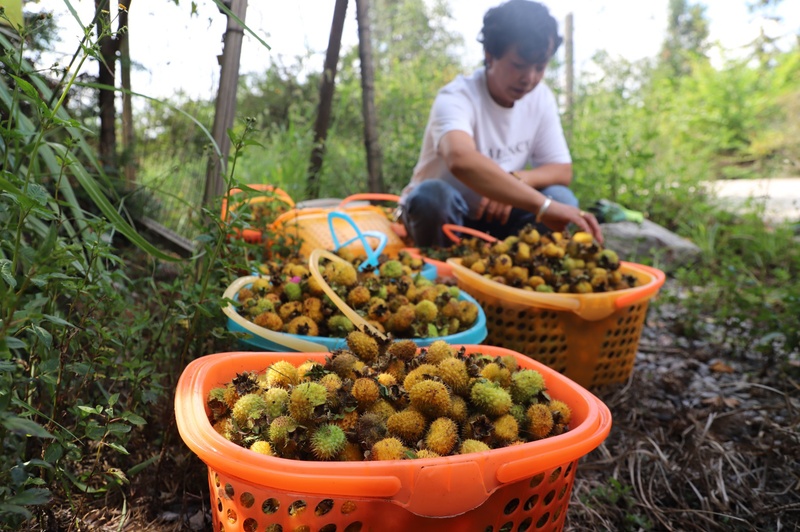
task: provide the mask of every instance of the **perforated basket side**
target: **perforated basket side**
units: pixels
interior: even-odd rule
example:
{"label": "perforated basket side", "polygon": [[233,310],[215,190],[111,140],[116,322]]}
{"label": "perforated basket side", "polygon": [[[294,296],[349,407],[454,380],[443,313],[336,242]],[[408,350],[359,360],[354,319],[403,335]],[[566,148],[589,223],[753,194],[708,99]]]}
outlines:
{"label": "perforated basket side", "polygon": [[598,320],[586,320],[572,312],[539,307],[506,298],[507,286],[505,292],[492,290],[493,282],[474,283],[470,278],[457,275],[459,287],[472,295],[484,310],[487,320],[487,336],[484,343],[502,347],[521,353],[548,366],[565,375],[584,387],[594,389],[610,384],[625,382],[633,371],[637,350],[649,303],[647,299],[621,308]]}
{"label": "perforated basket side", "polygon": [[481,505],[460,515],[443,518],[421,517],[388,501],[355,497],[342,497],[293,492],[260,486],[209,467],[210,496],[215,530],[268,531],[292,531],[297,530],[402,532],[481,531],[524,530],[550,532],[561,530],[565,519],[578,462],[574,461],[556,465],[520,481],[509,484],[497,490]]}
{"label": "perforated basket side", "polygon": [[646,301],[624,308],[601,320],[587,321],[568,311],[559,311],[533,307],[507,301],[488,293],[473,285],[466,285],[459,280],[459,287],[472,295],[485,311],[487,322],[487,336],[484,343],[517,351],[558,371],[581,385],[590,389],[627,380],[633,369],[640,336],[642,331],[648,305]]}

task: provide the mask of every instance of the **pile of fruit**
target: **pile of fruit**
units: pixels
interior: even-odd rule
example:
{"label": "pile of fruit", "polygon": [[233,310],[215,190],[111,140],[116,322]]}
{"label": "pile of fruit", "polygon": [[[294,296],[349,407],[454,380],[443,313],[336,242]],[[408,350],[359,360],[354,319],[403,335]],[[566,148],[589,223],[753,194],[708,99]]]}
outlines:
{"label": "pile of fruit", "polygon": [[[600,245],[588,232],[577,232],[572,235],[565,232],[554,232],[541,235],[535,228],[528,226],[517,234],[491,244],[475,238],[464,240],[461,244],[447,249],[450,257],[460,257],[463,266],[498,283],[525,290],[552,293],[574,293],[581,294],[613,291],[636,287],[639,281],[635,276],[620,271],[620,261],[617,253]],[[434,254],[442,255],[442,249]]]}
{"label": "pile of fruit", "polygon": [[393,460],[434,457],[477,452],[533,441],[567,432],[572,413],[566,403],[549,398],[544,379],[538,371],[518,367],[515,357],[493,357],[461,348],[457,350],[441,339],[419,350],[411,340],[383,341],[357,329],[346,336],[348,348],[334,352],[322,363],[308,360],[297,367],[287,360],[275,362],[262,373],[250,372],[241,373],[223,387],[212,389],[208,395],[209,419],[216,431],[230,441],[259,453],[285,458],[305,460]]}
{"label": "pile of fruit", "polygon": [[[478,318],[479,309],[473,302],[459,299],[460,290],[456,287],[435,283],[420,276],[412,267],[421,267],[423,261],[401,254],[398,259],[384,260],[378,267],[358,272],[359,258],[347,257],[354,262],[328,261],[321,270],[323,279],[347,305],[382,333],[389,333],[400,338],[426,338],[452,335],[470,329]],[[326,294],[317,279],[310,275],[308,265],[295,260],[291,261],[266,263],[263,269],[265,276],[256,280],[248,287],[241,289],[237,296],[239,314],[257,325],[275,331],[304,336],[343,337],[355,329],[355,325]]]}

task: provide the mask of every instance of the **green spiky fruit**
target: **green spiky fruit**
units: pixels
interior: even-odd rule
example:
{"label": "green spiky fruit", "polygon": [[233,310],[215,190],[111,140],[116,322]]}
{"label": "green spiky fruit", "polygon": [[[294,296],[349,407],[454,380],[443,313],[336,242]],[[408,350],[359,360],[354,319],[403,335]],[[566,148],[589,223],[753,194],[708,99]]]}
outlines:
{"label": "green spiky fruit", "polygon": [[288,282],[284,285],[283,289],[284,293],[289,301],[298,301],[302,300],[303,294],[302,289],[299,283]]}
{"label": "green spiky fruit", "polygon": [[280,450],[286,447],[290,440],[294,431],[298,428],[298,424],[291,416],[281,416],[271,421],[269,428],[269,437],[274,449]]}
{"label": "green spiky fruit", "polygon": [[512,405],[512,400],[510,394],[504,389],[494,382],[482,379],[476,382],[471,389],[470,396],[473,404],[482,412],[491,417],[498,417],[508,413]]}
{"label": "green spiky fruit", "polygon": [[232,417],[238,427],[243,429],[252,427],[254,421],[265,415],[267,408],[267,404],[261,395],[256,393],[251,393],[243,396],[237,401],[232,411]]}
{"label": "green spiky fruit", "polygon": [[289,398],[288,409],[292,417],[300,423],[307,423],[312,421],[315,417],[315,409],[319,406],[324,405],[327,399],[327,389],[322,385],[316,382],[304,382],[294,387],[291,391]]}
{"label": "green spiky fruit", "polygon": [[402,263],[397,260],[388,260],[380,266],[379,270],[381,277],[391,279],[395,279],[400,277],[404,274],[403,267]]}
{"label": "green spiky fruit", "polygon": [[516,372],[512,375],[510,390],[512,398],[515,403],[523,404],[527,404],[545,389],[545,382],[543,377],[538,371],[531,369],[523,369]]}
{"label": "green spiky fruit", "polygon": [[344,431],[338,426],[331,424],[323,424],[314,431],[310,439],[311,446],[311,450],[315,457],[321,460],[329,460],[335,458],[340,452],[344,450],[347,440]]}
{"label": "green spiky fruit", "polygon": [[286,413],[289,395],[288,391],[285,389],[277,387],[272,387],[263,392],[262,396],[266,404],[266,412],[270,419],[274,419]]}

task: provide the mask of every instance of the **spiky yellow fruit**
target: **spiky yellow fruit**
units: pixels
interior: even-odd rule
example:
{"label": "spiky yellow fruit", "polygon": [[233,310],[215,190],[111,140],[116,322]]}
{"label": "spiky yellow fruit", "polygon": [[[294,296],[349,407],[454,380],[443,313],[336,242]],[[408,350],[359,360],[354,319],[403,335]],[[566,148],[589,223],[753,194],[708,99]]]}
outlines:
{"label": "spiky yellow fruit", "polygon": [[298,383],[297,374],[297,368],[288,361],[282,360],[274,363],[267,369],[266,376],[266,381],[270,387],[275,387],[288,388]]}
{"label": "spiky yellow fruit", "polygon": [[549,407],[552,413],[553,413],[554,421],[560,424],[567,425],[571,422],[571,410],[567,404],[559,400],[550,400]]}
{"label": "spiky yellow fruit", "polygon": [[517,421],[514,416],[510,414],[507,414],[500,417],[494,421],[492,436],[501,445],[505,445],[519,438],[519,426]]}
{"label": "spiky yellow fruit", "polygon": [[414,385],[409,392],[409,397],[411,406],[429,418],[436,418],[447,414],[451,407],[451,401],[449,393],[446,386],[440,382],[429,380],[425,380]]}
{"label": "spiky yellow fruit", "polygon": [[432,364],[436,365],[448,358],[453,358],[453,353],[451,348],[447,342],[443,340],[436,340],[430,344],[427,348],[426,362]]}
{"label": "spiky yellow fruit", "polygon": [[406,391],[410,391],[416,384],[432,377],[438,376],[438,368],[431,364],[423,364],[408,372],[403,381],[403,386]]}
{"label": "spiky yellow fruit", "polygon": [[407,449],[399,439],[393,437],[389,437],[376,442],[371,448],[370,458],[373,460],[383,461],[384,460],[399,460],[405,458],[406,456]]}
{"label": "spiky yellow fruit", "polygon": [[509,387],[511,380],[511,372],[506,368],[495,362],[491,362],[485,366],[481,371],[481,376],[504,387]]}
{"label": "spiky yellow fruit", "polygon": [[417,353],[417,345],[411,340],[400,340],[392,343],[386,351],[388,353],[392,356],[401,360],[411,360]]}
{"label": "spiky yellow fruit", "polygon": [[454,421],[446,417],[439,417],[432,422],[425,437],[425,447],[443,456],[450,454],[455,447],[458,440],[458,427]]}
{"label": "spiky yellow fruit", "polygon": [[479,452],[491,450],[491,448],[485,443],[481,441],[472,439],[465,439],[461,444],[458,450],[458,454],[466,454]]}
{"label": "spiky yellow fruit", "polygon": [[411,445],[420,439],[424,433],[426,426],[426,419],[421,413],[413,409],[405,409],[390,416],[387,420],[387,428],[390,434]]}
{"label": "spiky yellow fruit", "polygon": [[256,441],[250,446],[250,450],[264,455],[270,456],[274,456],[274,452],[270,443],[265,441]]}
{"label": "spiky yellow fruit", "polygon": [[351,391],[351,395],[357,400],[359,409],[363,411],[369,406],[379,399],[380,395],[379,387],[376,381],[371,378],[363,377],[357,379],[353,384]]}
{"label": "spiky yellow fruit", "polygon": [[361,331],[356,330],[348,334],[346,338],[347,345],[354,355],[366,362],[370,362],[376,359],[379,353],[379,348],[376,340],[371,336]]}
{"label": "spiky yellow fruit", "polygon": [[526,412],[526,416],[528,423],[528,430],[534,438],[539,439],[546,437],[551,431],[554,425],[553,416],[548,406],[541,403],[530,405]]}
{"label": "spiky yellow fruit", "polygon": [[464,394],[468,391],[469,381],[469,377],[466,364],[463,360],[453,357],[442,360],[437,366],[439,378],[456,394]]}

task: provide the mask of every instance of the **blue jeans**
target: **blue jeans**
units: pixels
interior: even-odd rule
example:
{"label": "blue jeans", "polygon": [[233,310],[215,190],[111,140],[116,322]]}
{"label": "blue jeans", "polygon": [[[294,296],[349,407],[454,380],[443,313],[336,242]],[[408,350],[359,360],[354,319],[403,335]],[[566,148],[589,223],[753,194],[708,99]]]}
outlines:
{"label": "blue jeans", "polygon": [[[415,187],[405,199],[401,216],[409,235],[417,247],[445,247],[453,244],[440,229],[444,223],[464,226],[479,230],[501,239],[511,235],[515,235],[529,223],[541,231],[551,231],[543,225],[535,222],[536,214],[517,208],[512,208],[508,221],[505,225],[497,221],[473,220],[468,217],[468,205],[458,190],[442,180],[433,179],[423,182]],[[577,207],[579,201],[568,187],[561,185],[552,185],[539,190],[543,194],[558,202]]]}

